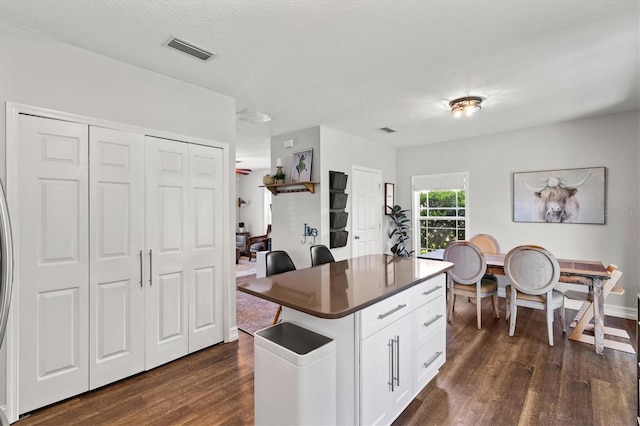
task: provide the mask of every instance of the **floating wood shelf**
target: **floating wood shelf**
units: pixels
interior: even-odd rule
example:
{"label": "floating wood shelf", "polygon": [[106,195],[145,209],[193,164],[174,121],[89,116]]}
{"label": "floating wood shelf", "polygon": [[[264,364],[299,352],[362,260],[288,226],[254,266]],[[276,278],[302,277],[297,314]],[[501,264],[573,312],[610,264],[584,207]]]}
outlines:
{"label": "floating wood shelf", "polygon": [[298,182],[279,184],[265,185],[260,187],[265,187],[272,192],[275,197],[279,193],[283,193],[306,192],[315,193],[315,185],[319,184],[319,182],[312,182],[308,181],[306,182]]}

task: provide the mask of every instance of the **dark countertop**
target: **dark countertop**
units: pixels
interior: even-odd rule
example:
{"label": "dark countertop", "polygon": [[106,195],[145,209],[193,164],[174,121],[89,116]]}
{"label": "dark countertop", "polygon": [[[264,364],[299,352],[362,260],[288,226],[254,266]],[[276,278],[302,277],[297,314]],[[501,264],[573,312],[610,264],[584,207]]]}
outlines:
{"label": "dark countertop", "polygon": [[447,271],[453,267],[453,263],[415,258],[402,258],[389,255],[368,255],[309,268],[306,268],[244,282],[238,285],[238,290],[320,318],[332,319],[341,318]]}

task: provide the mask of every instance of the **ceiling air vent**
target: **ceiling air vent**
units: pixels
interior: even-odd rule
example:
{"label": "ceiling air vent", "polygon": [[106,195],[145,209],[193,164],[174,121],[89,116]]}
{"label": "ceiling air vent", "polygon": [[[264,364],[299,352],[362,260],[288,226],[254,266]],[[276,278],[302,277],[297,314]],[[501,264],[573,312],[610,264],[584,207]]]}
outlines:
{"label": "ceiling air vent", "polygon": [[396,130],[389,127],[384,127],[379,129],[382,131],[388,133],[395,133],[396,131]]}
{"label": "ceiling air vent", "polygon": [[167,42],[166,45],[170,47],[192,56],[197,58],[203,61],[206,61],[213,57],[217,56],[217,54],[208,51],[201,48],[190,43],[175,37],[171,37]]}

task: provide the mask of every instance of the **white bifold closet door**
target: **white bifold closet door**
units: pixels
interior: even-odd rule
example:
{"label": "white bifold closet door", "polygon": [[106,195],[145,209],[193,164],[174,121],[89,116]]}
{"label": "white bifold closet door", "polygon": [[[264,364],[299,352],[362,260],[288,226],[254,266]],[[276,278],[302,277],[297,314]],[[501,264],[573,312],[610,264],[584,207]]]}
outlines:
{"label": "white bifold closet door", "polygon": [[18,301],[19,412],[24,413],[88,390],[89,303],[88,164],[88,128],[86,125],[22,115],[19,124],[20,142],[18,146],[18,223],[16,271]]}
{"label": "white bifold closet door", "polygon": [[43,118],[21,115],[18,160],[18,192],[19,238],[17,263],[19,380],[18,409],[21,414],[152,368],[192,352],[223,341],[223,218],[223,153],[222,149],[151,137],[134,133]]}
{"label": "white bifold closet door", "polygon": [[90,166],[90,310],[90,389],[145,371],[145,328],[144,306],[145,299],[144,262],[145,239],[144,170],[145,162],[144,135],[97,127],[90,127]]}
{"label": "white bifold closet door", "polygon": [[223,340],[222,319],[222,238],[222,150],[147,136],[146,199],[146,255],[149,265],[149,285],[146,301],[146,359],[147,369]]}

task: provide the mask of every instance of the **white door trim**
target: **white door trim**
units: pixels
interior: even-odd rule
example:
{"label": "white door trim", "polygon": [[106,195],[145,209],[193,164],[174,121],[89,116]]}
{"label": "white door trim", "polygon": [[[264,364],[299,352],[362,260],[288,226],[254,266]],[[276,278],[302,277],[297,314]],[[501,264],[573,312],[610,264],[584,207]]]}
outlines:
{"label": "white door trim", "polygon": [[[26,114],[101,127],[140,133],[151,136],[219,148],[223,150],[223,223],[231,223],[231,184],[232,180],[230,162],[230,144],[158,130],[135,126],[32,106],[18,103],[6,102],[5,116],[6,120],[6,179],[5,183],[7,203],[12,221],[14,249],[14,264],[18,264],[19,236],[17,232],[19,225],[17,168],[19,135],[19,114]],[[4,410],[8,421],[12,423],[18,420],[18,364],[19,360],[17,338],[17,289],[15,283],[19,283],[19,271],[14,270],[14,284],[4,346],[6,353],[5,375],[6,379],[6,406],[0,408]],[[228,248],[223,253],[225,267],[223,273],[223,281],[230,284],[225,286],[223,291],[224,331],[224,342],[237,340],[238,336],[235,318],[235,269],[235,252],[232,253],[234,237],[234,227],[229,226],[225,238],[225,243]],[[234,287],[231,292],[232,282]]]}

